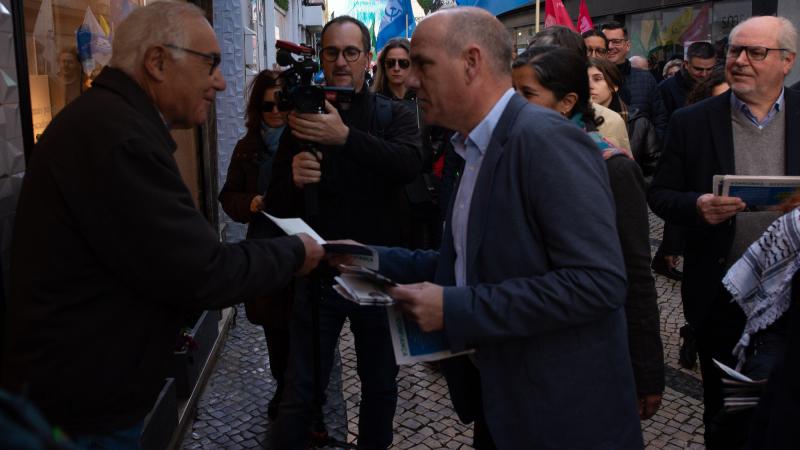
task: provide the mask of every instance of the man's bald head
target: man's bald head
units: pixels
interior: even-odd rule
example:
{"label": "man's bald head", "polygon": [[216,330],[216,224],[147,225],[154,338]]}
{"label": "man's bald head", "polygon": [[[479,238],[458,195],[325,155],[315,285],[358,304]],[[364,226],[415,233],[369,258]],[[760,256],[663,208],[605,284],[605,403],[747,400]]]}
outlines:
{"label": "man's bald head", "polygon": [[498,19],[483,9],[472,7],[459,7],[438,11],[421,22],[418,28],[429,27],[438,27],[443,36],[442,43],[449,55],[456,56],[463,52],[465,48],[471,44],[476,44],[486,52],[487,60],[494,73],[510,76],[513,44],[511,37],[506,29]]}

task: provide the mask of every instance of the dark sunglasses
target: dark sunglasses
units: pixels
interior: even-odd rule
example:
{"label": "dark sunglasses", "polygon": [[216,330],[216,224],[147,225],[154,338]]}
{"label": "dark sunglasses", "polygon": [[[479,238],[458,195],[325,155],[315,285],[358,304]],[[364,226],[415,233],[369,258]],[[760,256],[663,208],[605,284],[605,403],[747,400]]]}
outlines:
{"label": "dark sunglasses", "polygon": [[261,103],[261,112],[272,112],[276,106],[277,102],[270,101],[266,101]]}
{"label": "dark sunglasses", "polygon": [[206,53],[182,47],[176,46],[172,44],[164,44],[164,47],[171,48],[169,49],[185,52],[196,56],[201,57],[209,61],[210,65],[209,75],[212,75],[215,69],[220,65],[221,61],[221,55],[218,53]]}
{"label": "dark sunglasses", "polygon": [[385,68],[390,69],[398,65],[402,69],[408,69],[410,65],[410,60],[406,59],[402,59],[386,58],[384,62]]}

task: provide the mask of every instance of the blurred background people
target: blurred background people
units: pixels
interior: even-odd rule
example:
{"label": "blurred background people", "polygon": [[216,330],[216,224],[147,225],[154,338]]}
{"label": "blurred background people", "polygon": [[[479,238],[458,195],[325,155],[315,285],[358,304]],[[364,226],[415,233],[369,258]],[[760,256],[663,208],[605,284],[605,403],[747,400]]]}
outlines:
{"label": "blurred background people", "polygon": [[673,76],[680,71],[681,67],[683,64],[683,59],[671,59],[665,63],[662,72],[662,76],[664,80],[665,80]]}
{"label": "blurred background people", "polygon": [[415,97],[414,91],[407,88],[405,82],[410,72],[410,59],[409,54],[410,48],[410,44],[408,40],[404,38],[394,38],[389,40],[383,49],[379,54],[375,71],[375,78],[372,84],[372,91],[396,100],[409,100],[413,101]]}
{"label": "blurred background people", "polygon": [[625,309],[628,327],[628,340],[639,402],[639,413],[642,420],[651,417],[659,408],[664,387],[663,349],[660,335],[659,314],[654,280],[649,267],[650,257],[649,228],[644,179],[639,168],[626,152],[611,145],[599,135],[591,101],[587,65],[581,54],[569,49],[546,46],[530,47],[514,61],[512,73],[515,90],[530,102],[554,110],[589,133],[606,160],[611,188],[616,206],[616,225],[622,249],[628,283],[626,294]]}
{"label": "blurred background people", "polygon": [[[232,155],[225,182],[219,194],[219,200],[224,211],[235,221],[248,224],[247,238],[263,238],[283,235],[272,222],[261,213],[264,209],[264,195],[269,184],[273,160],[278,148],[278,143],[286,125],[287,113],[279,111],[276,94],[282,88],[278,71],[264,70],[258,74],[251,83],[245,118],[246,134],[237,144]],[[289,324],[292,294],[292,286],[269,297],[250,301],[245,304],[248,321],[263,327],[267,344],[270,371],[276,383],[276,391],[268,406],[268,415],[273,421],[276,417],[284,387],[284,373],[288,363],[289,341]]]}
{"label": "blurred background people", "polygon": [[629,58],[632,67],[643,70],[648,71],[650,70],[650,65],[648,60],[642,56],[634,55]]}
{"label": "blurred background people", "polygon": [[661,82],[658,87],[668,114],[670,117],[675,110],[686,105],[686,97],[689,91],[699,82],[710,75],[717,63],[713,45],[707,42],[693,42],[687,49],[687,59],[675,75]]}

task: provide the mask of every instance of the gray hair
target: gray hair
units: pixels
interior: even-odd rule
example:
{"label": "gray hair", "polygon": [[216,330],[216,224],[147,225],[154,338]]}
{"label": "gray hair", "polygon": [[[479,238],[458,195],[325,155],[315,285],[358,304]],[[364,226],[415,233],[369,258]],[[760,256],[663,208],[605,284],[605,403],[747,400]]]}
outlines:
{"label": "gray hair", "polygon": [[[188,18],[195,17],[206,19],[205,12],[198,7],[190,3],[170,0],[160,0],[137,9],[130,13],[127,17],[116,29],[112,46],[112,55],[109,65],[125,72],[129,75],[134,75],[142,64],[147,50],[158,45],[170,44],[180,47],[187,47],[189,38],[189,29],[185,25]],[[175,52],[175,58],[180,59],[186,56],[181,52]]]}
{"label": "gray hair", "polygon": [[458,55],[464,50],[465,46],[471,43],[476,43],[487,51],[491,68],[494,73],[504,75],[510,75],[513,46],[511,36],[508,31],[498,19],[483,9],[472,7],[459,7],[443,10],[438,14],[446,14],[449,19],[446,24],[445,38],[443,44],[451,56]]}
{"label": "gray hair", "polygon": [[794,25],[787,18],[780,16],[775,17],[771,16],[755,16],[744,21],[735,26],[731,31],[729,35],[729,42],[737,34],[741,27],[752,20],[764,17],[772,17],[778,21],[778,47],[785,49],[787,51],[781,52],[784,58],[790,53],[797,54],[797,31]]}

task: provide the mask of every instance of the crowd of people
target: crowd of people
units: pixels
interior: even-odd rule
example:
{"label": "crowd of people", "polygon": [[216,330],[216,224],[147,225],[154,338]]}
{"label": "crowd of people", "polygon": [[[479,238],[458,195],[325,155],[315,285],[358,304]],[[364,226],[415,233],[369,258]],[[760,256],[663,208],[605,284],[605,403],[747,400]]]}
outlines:
{"label": "crowd of people", "polygon": [[[711,193],[712,177],[719,175],[800,175],[799,91],[783,86],[797,55],[795,26],[782,17],[752,17],[733,28],[724,55],[706,41],[689,44],[685,59],[664,64],[661,81],[632,57],[626,27],[611,21],[581,35],[560,26],[537,32],[524,52],[514,56],[511,38],[502,23],[483,9],[461,7],[442,10],[420,21],[412,40],[393,38],[378,54],[374,81],[367,83],[372,53],[369,29],[355,17],[337,16],[324,26],[318,51],[326,86],[353,89],[347,103],[324,100],[325,115],[284,110],[279,93],[287,82],[279,71],[263,71],[251,83],[246,110],[246,133],[235,147],[218,201],[231,219],[248,225],[247,240],[223,244],[196,208],[175,164],[169,130],[202,124],[216,93],[227,86],[219,69],[220,48],[202,10],[190,4],[162,0],[136,10],[115,31],[113,58],[87,91],[58,114],[39,140],[26,174],[16,218],[2,376],[2,389],[25,395],[51,423],[65,430],[77,448],[137,449],[144,416],[158,393],[182,311],[245,304],[248,320],[263,327],[276,391],[269,403],[270,449],[303,449],[325,438],[324,391],[345,319],[354,336],[361,390],[357,448],[384,449],[392,446],[398,375],[384,306],[361,306],[342,297],[332,288],[337,271],[322,247],[307,235],[286,236],[263,215],[302,217],[329,240],[370,246],[378,257],[380,272],[401,284],[388,289],[400,309],[425,332],[441,332],[454,352],[473,351],[440,362],[457,418],[474,426],[474,448],[641,449],[641,422],[658,412],[666,385],[654,272],[680,280],[687,335],[695,342],[703,379],[705,439],[707,449],[789,448],[795,440],[791,418],[797,416],[796,270],[800,267],[800,196],[788,200],[782,211],[751,211],[741,199]],[[714,359],[768,383],[758,409],[732,412],[723,407],[723,384]],[[648,207],[666,222],[662,245],[651,259]],[[97,117],[91,128],[80,117]]]}

